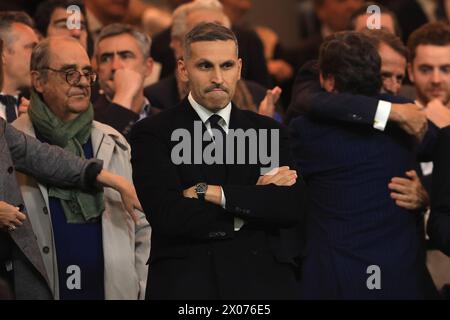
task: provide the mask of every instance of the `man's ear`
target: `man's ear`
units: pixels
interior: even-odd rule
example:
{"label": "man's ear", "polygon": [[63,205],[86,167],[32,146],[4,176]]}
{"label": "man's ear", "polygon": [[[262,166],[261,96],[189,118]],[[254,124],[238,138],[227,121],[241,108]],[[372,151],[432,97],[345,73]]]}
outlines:
{"label": "man's ear", "polygon": [[238,80],[242,79],[241,78],[242,63],[242,59],[240,58],[238,59],[238,63],[239,75]]}
{"label": "man's ear", "polygon": [[177,62],[178,74],[180,78],[180,80],[184,82],[188,82],[189,80],[188,74],[186,66],[186,61],[185,63],[184,59],[178,59]]}
{"label": "man's ear", "polygon": [[170,46],[171,48],[174,52],[176,59],[178,59],[182,56],[183,52],[183,49],[182,42],[179,38],[175,37],[172,37],[171,39]]}
{"label": "man's ear", "polygon": [[37,92],[42,93],[44,89],[43,84],[44,83],[43,79],[43,75],[37,71],[31,71],[30,75],[31,79],[32,88],[34,88]]}
{"label": "man's ear", "polygon": [[408,63],[407,68],[409,78],[412,83],[414,83],[414,81],[413,68],[412,63]]}
{"label": "man's ear", "polygon": [[335,90],[335,79],[333,75],[328,75],[326,78],[321,72],[320,74],[320,81],[322,88],[323,88],[328,92],[334,92]]}

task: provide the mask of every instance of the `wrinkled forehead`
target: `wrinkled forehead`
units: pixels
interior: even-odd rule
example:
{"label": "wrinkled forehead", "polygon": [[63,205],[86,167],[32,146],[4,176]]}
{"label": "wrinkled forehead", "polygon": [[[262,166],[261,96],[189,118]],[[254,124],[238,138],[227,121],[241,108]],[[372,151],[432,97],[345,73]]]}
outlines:
{"label": "wrinkled forehead", "polygon": [[236,43],[232,40],[216,40],[214,41],[198,41],[191,43],[190,48],[191,53],[189,57],[193,60],[199,60],[201,59],[219,63],[230,60],[237,61],[238,59]]}
{"label": "wrinkled forehead", "polygon": [[427,45],[421,45],[417,46],[414,59],[413,64],[425,64],[433,66],[437,66],[450,65],[450,44],[443,46],[431,45],[425,44]]}
{"label": "wrinkled forehead", "polygon": [[80,45],[78,41],[70,41],[63,39],[55,39],[50,43],[49,50],[49,61],[51,66],[56,67],[61,67],[65,65],[75,65],[80,68],[91,67],[90,60],[85,49]]}

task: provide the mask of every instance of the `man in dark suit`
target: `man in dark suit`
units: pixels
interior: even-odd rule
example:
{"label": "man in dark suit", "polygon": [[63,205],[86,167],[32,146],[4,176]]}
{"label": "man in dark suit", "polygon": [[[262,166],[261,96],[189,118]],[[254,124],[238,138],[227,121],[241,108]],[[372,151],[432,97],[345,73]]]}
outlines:
{"label": "man in dark suit", "polygon": [[[345,127],[332,121],[320,120],[305,116],[299,116],[291,122],[295,158],[308,185],[311,197],[311,203],[308,218],[306,255],[302,267],[302,297],[307,298],[355,299],[421,299],[425,297],[425,282],[423,276],[425,269],[421,238],[417,228],[417,217],[415,213],[399,207],[391,197],[387,186],[391,178],[402,175],[414,167],[416,146],[413,139],[398,127],[388,126],[383,133],[366,126]],[[322,87],[328,92],[351,93],[369,96],[377,96],[381,88],[380,57],[367,36],[354,32],[345,32],[328,37],[321,48],[319,60]],[[384,96],[379,98],[394,101],[394,97]]]}
{"label": "man in dark suit", "polygon": [[[284,128],[271,119],[239,108],[231,102],[237,81],[240,77],[241,61],[238,57],[237,41],[231,30],[217,24],[199,24],[186,35],[184,59],[178,62],[183,81],[189,81],[191,90],[189,95],[179,106],[164,111],[135,125],[131,133],[133,179],[153,230],[148,282],[146,296],[150,299],[296,299],[298,292],[296,274],[295,258],[299,253],[301,242],[293,240],[292,228],[296,228],[303,217],[304,188],[293,167],[287,135]],[[279,155],[278,164],[272,162],[273,174],[262,176],[265,160],[254,152],[258,142],[263,149],[271,147],[271,156]],[[267,132],[271,139],[265,140],[263,132]],[[232,142],[236,135],[238,140],[237,147]],[[210,154],[216,159],[211,161]]]}

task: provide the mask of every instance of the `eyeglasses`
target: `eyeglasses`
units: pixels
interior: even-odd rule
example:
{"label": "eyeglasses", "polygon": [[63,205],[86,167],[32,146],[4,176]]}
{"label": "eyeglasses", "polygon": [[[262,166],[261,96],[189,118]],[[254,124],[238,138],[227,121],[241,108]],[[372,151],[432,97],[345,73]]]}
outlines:
{"label": "eyeglasses", "polygon": [[86,78],[91,86],[97,79],[97,75],[95,72],[91,71],[87,71],[83,73],[82,73],[77,70],[72,69],[68,70],[58,70],[48,67],[44,68],[41,68],[45,70],[50,70],[58,73],[65,74],[65,79],[68,84],[72,86],[75,86],[79,84],[81,80],[81,77],[86,77]]}

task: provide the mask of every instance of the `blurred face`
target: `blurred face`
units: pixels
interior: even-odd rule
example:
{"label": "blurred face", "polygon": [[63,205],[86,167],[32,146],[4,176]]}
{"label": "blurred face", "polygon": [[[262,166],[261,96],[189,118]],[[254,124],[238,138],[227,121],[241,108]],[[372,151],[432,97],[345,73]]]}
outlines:
{"label": "blurred face", "polygon": [[401,88],[403,80],[405,76],[407,63],[406,58],[397,52],[387,45],[383,43],[381,43],[378,49],[378,52],[381,58],[382,64],[381,68],[381,72],[383,83],[383,90],[394,95],[398,94]]}
{"label": "blurred face", "polygon": [[4,73],[5,81],[11,84],[17,92],[21,88],[29,88],[31,84],[30,79],[30,63],[32,50],[38,42],[37,34],[31,28],[21,23],[12,23],[11,32],[12,44],[5,43],[3,52],[4,62]]}
{"label": "blurred face", "polygon": [[[217,23],[229,27],[227,21],[225,21],[225,17],[223,13],[216,10],[200,9],[202,10],[196,10],[188,14],[186,18],[186,32],[188,32],[194,28],[197,25],[201,23]],[[178,39],[172,39],[171,43],[171,47],[174,51],[175,57],[177,60],[183,56],[183,47],[182,42]]]}
{"label": "blurred face", "polygon": [[[380,19],[381,27],[386,30],[392,33],[393,34],[395,34],[395,30],[394,21],[390,15],[388,14],[381,14]],[[362,31],[367,29],[367,19],[371,16],[367,15],[361,15],[357,17],[356,18],[354,22],[354,30],[357,31]]]}
{"label": "blurred face", "polygon": [[416,49],[416,57],[409,66],[408,70],[411,80],[415,85],[419,101],[423,104],[425,104],[434,99],[438,99],[445,105],[450,106],[450,45],[445,46],[423,45],[419,45]]}
{"label": "blurred face", "polygon": [[47,30],[47,36],[69,36],[77,39],[84,48],[87,48],[87,32],[85,18],[83,14],[81,14],[80,29],[67,29],[67,18],[70,16],[64,8],[56,8],[53,12],[51,16],[49,24]]}
{"label": "blurred face", "polygon": [[236,46],[231,39],[226,41],[208,41],[196,42],[191,44],[191,55],[184,61],[179,59],[178,64],[181,77],[183,81],[189,81],[191,92],[194,100],[204,107],[214,112],[226,107],[234,95],[237,81],[240,79],[241,67],[241,60],[237,57]]}
{"label": "blurred face", "polygon": [[33,85],[37,91],[41,93],[45,102],[52,112],[62,120],[66,122],[76,119],[80,113],[86,111],[89,105],[91,89],[88,77],[82,76],[79,83],[75,85],[70,85],[66,80],[66,71],[76,70],[86,75],[92,71],[89,58],[84,48],[79,43],[60,39],[56,41],[51,42],[50,49],[50,63],[48,67],[58,71],[47,70],[47,80],[42,76],[41,71],[38,75],[36,72],[32,72],[33,81]]}
{"label": "blurred face", "polygon": [[320,20],[326,25],[334,31],[340,31],[345,30],[348,26],[352,14],[364,4],[364,0],[324,0],[323,4],[317,8],[317,14]]}
{"label": "blurred face", "polygon": [[96,52],[100,85],[108,97],[113,97],[115,93],[114,80],[115,72],[120,69],[131,69],[141,74],[142,74],[144,80],[151,72],[152,68],[152,58],[145,58],[136,39],[127,33],[115,36],[109,37],[102,40],[98,43],[97,52]]}

